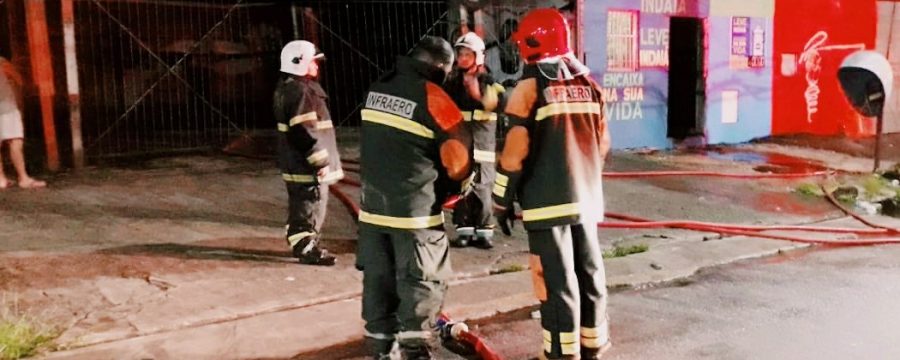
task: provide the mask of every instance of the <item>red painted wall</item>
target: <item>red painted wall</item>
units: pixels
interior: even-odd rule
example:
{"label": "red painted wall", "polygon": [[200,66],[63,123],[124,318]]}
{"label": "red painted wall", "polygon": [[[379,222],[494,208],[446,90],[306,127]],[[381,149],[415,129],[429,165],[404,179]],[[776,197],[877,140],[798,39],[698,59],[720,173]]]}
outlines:
{"label": "red painted wall", "polygon": [[874,120],[859,117],[845,99],[837,79],[837,71],[844,58],[858,48],[874,49],[877,27],[876,0],[777,0],[775,19],[775,71],[773,83],[773,135],[808,133],[820,135],[833,135],[842,134],[854,137],[874,134]]}

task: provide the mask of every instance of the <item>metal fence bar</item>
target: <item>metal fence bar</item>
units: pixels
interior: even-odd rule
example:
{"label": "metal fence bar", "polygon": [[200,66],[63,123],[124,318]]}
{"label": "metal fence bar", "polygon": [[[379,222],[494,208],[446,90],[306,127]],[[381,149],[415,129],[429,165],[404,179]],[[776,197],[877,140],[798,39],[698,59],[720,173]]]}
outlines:
{"label": "metal fence bar", "polygon": [[[435,0],[307,0],[291,2],[250,2],[243,0],[178,1],[174,0],[76,0],[79,75],[84,81],[83,108],[85,148],[88,160],[106,157],[179,152],[188,149],[219,147],[240,133],[255,130],[270,130],[275,128],[271,112],[271,94],[279,77],[278,60],[281,46],[294,38],[294,28],[312,31],[318,46],[328,55],[320,81],[330,96],[329,103],[336,125],[350,126],[358,123],[358,107],[369,84],[394,66],[394,56],[407,53],[418,39],[427,34],[446,36],[448,28],[446,2]],[[294,7],[311,9],[314,18],[298,11],[296,23],[289,10]]]}

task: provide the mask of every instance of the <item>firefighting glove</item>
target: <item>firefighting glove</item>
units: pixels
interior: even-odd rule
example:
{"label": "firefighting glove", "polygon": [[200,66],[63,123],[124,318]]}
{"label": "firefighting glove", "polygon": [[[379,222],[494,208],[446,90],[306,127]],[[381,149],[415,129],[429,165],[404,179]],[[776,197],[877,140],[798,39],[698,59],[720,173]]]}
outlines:
{"label": "firefighting glove", "polygon": [[516,219],[514,202],[522,172],[520,171],[507,171],[498,165],[493,191],[494,211],[498,224],[505,235],[510,236],[512,228]]}
{"label": "firefighting glove", "polygon": [[516,218],[515,210],[514,206],[506,207],[495,206],[494,210],[494,214],[499,227],[500,227],[502,233],[510,237],[512,233],[511,231],[514,226]]}

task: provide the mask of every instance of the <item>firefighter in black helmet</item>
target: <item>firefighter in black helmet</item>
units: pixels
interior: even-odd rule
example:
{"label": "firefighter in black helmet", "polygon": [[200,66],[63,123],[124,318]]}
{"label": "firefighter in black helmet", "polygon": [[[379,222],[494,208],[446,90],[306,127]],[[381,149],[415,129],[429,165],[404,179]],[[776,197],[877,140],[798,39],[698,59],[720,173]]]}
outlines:
{"label": "firefighter in black helmet", "polygon": [[523,18],[514,37],[526,64],[523,76],[511,93],[505,111],[510,117],[510,127],[500,159],[494,189],[498,222],[507,235],[513,220],[513,200],[518,200],[523,210],[522,217],[528,237],[535,291],[541,303],[541,321],[543,329],[543,359],[597,359],[610,347],[605,273],[599,244],[597,224],[604,216],[602,171],[610,143],[600,89],[590,77],[588,69],[575,58],[568,48],[568,27],[564,17],[556,9],[537,9]]}
{"label": "firefighter in black helmet", "polygon": [[333,124],[326,104],[327,96],[317,81],[319,60],[323,57],[311,42],[299,40],[288,43],[283,49],[281,55],[281,72],[286,74],[278,84],[273,100],[275,117],[280,135],[278,141],[278,161],[289,195],[289,211],[286,235],[293,254],[303,264],[330,266],[335,264],[336,258],[319,246],[320,232],[325,219],[328,196],[328,186],[343,178]]}
{"label": "firefighter in black helmet", "polygon": [[388,358],[397,343],[404,359],[429,359],[436,342],[435,327],[451,274],[448,240],[443,230],[442,204],[449,195],[460,192],[461,180],[471,177],[470,140],[459,109],[441,87],[454,62],[453,49],[446,40],[430,36],[422,39],[408,56],[399,57],[395,69],[370,86],[362,112],[360,173],[362,182],[362,194],[357,265],[364,272],[363,309],[367,342],[373,356]]}

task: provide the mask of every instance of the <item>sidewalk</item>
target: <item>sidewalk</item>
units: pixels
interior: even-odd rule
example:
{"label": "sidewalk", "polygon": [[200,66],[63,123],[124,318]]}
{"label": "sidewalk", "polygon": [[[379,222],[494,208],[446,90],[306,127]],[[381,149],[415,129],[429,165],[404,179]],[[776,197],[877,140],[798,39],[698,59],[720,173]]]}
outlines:
{"label": "sidewalk", "polygon": [[[50,188],[37,192],[9,191],[0,193],[0,269],[0,288],[7,297],[16,297],[19,305],[64,327],[59,343],[70,350],[47,354],[47,358],[113,359],[286,358],[362,338],[359,299],[362,275],[354,269],[355,224],[340,202],[331,200],[324,245],[338,254],[339,264],[331,268],[300,266],[291,259],[282,236],[287,196],[272,162],[213,156],[160,159],[129,168],[95,169],[54,179]],[[609,211],[656,219],[684,219],[752,224],[807,224],[830,220],[857,227],[821,200],[803,198],[791,192],[797,181],[690,178],[608,179],[605,183]],[[610,288],[631,287],[679,279],[705,267],[799,248],[792,243],[672,230],[604,230],[600,230],[604,245],[647,244],[650,251],[606,261]],[[481,318],[534,305],[529,272],[521,271],[527,263],[527,244],[520,226],[512,238],[501,237],[495,250],[452,249],[452,262],[458,278],[452,286],[446,309],[457,319]],[[610,170],[696,169],[751,173],[754,165],[690,155],[620,153],[614,156]],[[352,197],[359,198],[355,188],[340,187]],[[851,166],[861,158],[832,165]]]}

